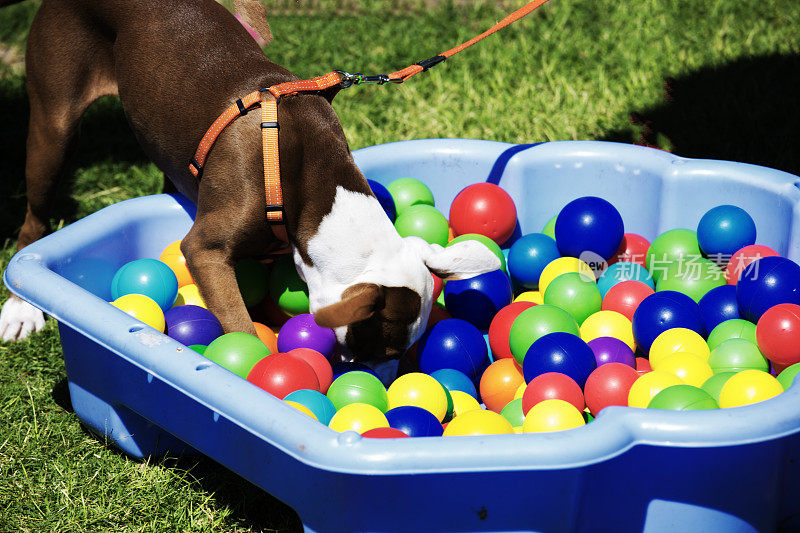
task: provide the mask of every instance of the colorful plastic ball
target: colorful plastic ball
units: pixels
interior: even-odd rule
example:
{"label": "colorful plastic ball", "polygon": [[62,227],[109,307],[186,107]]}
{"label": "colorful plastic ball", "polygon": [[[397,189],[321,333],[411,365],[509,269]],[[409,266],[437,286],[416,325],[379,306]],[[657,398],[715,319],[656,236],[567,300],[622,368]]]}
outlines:
{"label": "colorful plastic ball", "polygon": [[586,344],[592,349],[598,367],[602,365],[614,362],[625,364],[635,369],[635,354],[625,342],[619,339],[612,337],[597,337]]}
{"label": "colorful plastic ball", "polygon": [[587,379],[584,389],[585,402],[591,413],[595,416],[604,408],[612,405],[627,406],[630,389],[640,376],[636,370],[627,365],[620,363],[608,363],[598,367]]}
{"label": "colorful plastic ball", "polygon": [[[246,380],[249,373],[256,363],[270,355],[269,350],[257,337],[245,333],[233,332],[222,335],[210,343],[207,347],[204,356]],[[285,394],[279,397],[284,398]]]}
{"label": "colorful plastic ball", "polygon": [[179,287],[194,283],[192,276],[188,269],[185,257],[180,249],[181,239],[171,243],[164,249],[158,259],[168,266],[175,274]]}
{"label": "colorful plastic ball", "polygon": [[522,370],[513,358],[504,358],[496,361],[488,366],[481,376],[479,389],[481,397],[487,409],[494,411],[498,413],[512,400],[517,389],[524,381]]}
{"label": "colorful plastic ball", "polygon": [[649,359],[642,357],[636,357],[635,366],[636,370],[639,375],[643,375],[644,374],[652,371],[652,367],[651,367]]}
{"label": "colorful plastic ball", "polygon": [[455,391],[461,391],[477,399],[477,392],[474,382],[465,374],[457,370],[449,368],[444,368],[429,373],[433,377],[452,394]]}
{"label": "colorful plastic ball", "polygon": [[398,216],[411,206],[422,205],[435,206],[433,195],[429,188],[421,181],[411,178],[400,178],[389,183],[386,187],[394,202],[395,209]]}
{"label": "colorful plastic ball", "polygon": [[302,404],[290,400],[286,400],[285,403],[315,420],[319,420],[318,419],[311,409]]}
{"label": "colorful plastic ball", "polygon": [[254,365],[247,375],[248,381],[279,398],[285,398],[289,393],[302,389],[319,390],[319,383],[313,368],[301,359],[278,353],[265,357]]}
{"label": "colorful plastic ball", "polygon": [[338,412],[344,406],[354,403],[369,404],[384,412],[388,411],[388,397],[387,392],[380,380],[371,374],[361,371],[352,371],[344,374],[335,379],[328,389],[327,395]]}
{"label": "colorful plastic ball", "polygon": [[726,259],[742,247],[754,244],[756,239],[756,226],[750,215],[744,210],[739,207],[731,205],[721,205],[708,210],[700,220],[697,229],[697,237],[700,248],[708,256],[724,256]]}
{"label": "colorful plastic ball", "polygon": [[640,235],[632,233],[625,233],[621,244],[616,254],[608,260],[608,264],[610,265],[620,261],[624,261],[633,262],[645,267],[646,255],[651,243],[646,239]]}
{"label": "colorful plastic ball", "polygon": [[719,400],[719,407],[724,408],[742,406],[766,400],[783,392],[783,388],[776,378],[763,371],[750,369],[742,371],[731,377],[721,389]]}
{"label": "colorful plastic ball", "polygon": [[140,294],[128,294],[119,297],[110,304],[114,306],[136,319],[159,331],[163,332],[165,328],[165,321],[164,314],[160,306],[155,301],[148,297]]}
{"label": "colorful plastic ball", "polygon": [[500,260],[501,266],[500,270],[507,273],[507,264],[506,257],[499,245],[489,238],[484,235],[473,233],[458,235],[448,242],[446,247],[452,246],[452,245],[469,240],[472,241],[477,241],[485,246]]}
{"label": "colorful plastic ball", "polygon": [[550,282],[544,295],[544,303],[558,307],[568,312],[580,326],[584,320],[601,309],[602,298],[597,285],[593,280],[581,274],[575,273],[567,273],[559,276]]}
{"label": "colorful plastic ball", "polygon": [[168,265],[155,259],[144,258],[128,262],[117,271],[112,280],[111,291],[112,298],[117,299],[122,296],[130,294],[139,294],[147,296],[157,303],[163,312],[169,309],[175,302],[179,287],[176,275]]}
{"label": "colorful plastic ball", "polygon": [[737,372],[720,372],[713,375],[704,382],[701,388],[711,396],[718,404],[719,400],[719,395],[723,386],[727,382],[730,377],[734,376]]}
{"label": "colorful plastic ball", "polygon": [[332,373],[332,368],[327,358],[317,351],[309,348],[297,348],[286,352],[286,355],[300,358],[313,368],[318,380],[320,393],[326,393],[333,380]]}
{"label": "colorful plastic ball", "polygon": [[277,342],[277,337],[271,328],[259,322],[254,322],[253,324],[256,330],[257,337],[269,348],[270,353],[278,353]]}
{"label": "colorful plastic ball", "polygon": [[515,204],[510,195],[500,187],[491,183],[483,182],[470,185],[459,192],[452,202],[449,213],[449,220],[456,236],[471,233],[477,233],[489,237],[499,245],[504,244],[513,233],[517,223],[517,216]]}
{"label": "colorful plastic ball", "polygon": [[642,282],[638,281],[623,281],[614,285],[608,290],[603,298],[601,306],[601,310],[608,311],[615,311],[623,315],[630,320],[633,320],[633,316],[640,303],[646,298],[654,293],[654,289]]}
{"label": "colorful plastic ball", "polygon": [[517,240],[511,247],[509,252],[508,271],[514,281],[524,288],[537,289],[539,285],[539,279],[546,266],[561,256],[555,241],[548,236],[541,233],[533,233],[524,236]]}
{"label": "colorful plastic ball", "polygon": [[522,398],[527,387],[527,384],[523,382],[517,389],[514,395],[514,399],[520,399]]}
{"label": "colorful plastic ball", "polygon": [[698,303],[709,291],[725,285],[724,273],[716,264],[709,260],[701,257],[694,257],[687,260],[674,262],[665,268],[656,285],[656,291],[675,291],[685,294]]}
{"label": "colorful plastic ball", "polygon": [[598,279],[597,284],[598,289],[604,299],[610,289],[619,284],[624,282],[633,281],[641,282],[655,290],[655,283],[650,273],[641,265],[637,263],[625,261],[621,261],[610,265],[602,274]]}
{"label": "colorful plastic ball", "polygon": [[291,318],[281,327],[278,338],[278,350],[284,353],[296,348],[311,348],[330,358],[336,346],[336,338],[332,329],[322,327],[317,325],[312,314],[300,314]]}
{"label": "colorful plastic ball", "polygon": [[673,374],[680,378],[683,383],[697,387],[700,387],[709,378],[713,375],[713,371],[707,362],[701,357],[694,354],[682,352],[678,352],[667,356],[658,365],[657,370]]}
{"label": "colorful plastic ball", "polygon": [[576,428],[585,425],[585,421],[580,411],[568,402],[558,399],[550,399],[541,402],[532,407],[527,413],[522,427],[524,433],[561,431]]}
{"label": "colorful plastic ball", "polygon": [[700,357],[702,360],[707,361],[710,354],[710,350],[704,339],[699,334],[692,330],[685,328],[672,328],[661,333],[653,342],[649,351],[649,360],[652,368],[656,370],[660,370],[660,363],[669,356],[678,353],[689,353]]}
{"label": "colorful plastic ball", "polygon": [[292,401],[305,406],[312,411],[317,419],[323,424],[328,425],[336,410],[329,398],[324,394],[319,391],[312,389],[300,389],[292,392],[284,397],[284,401]]}
{"label": "colorful plastic ball", "polygon": [[774,306],[766,310],[762,315],[757,324],[756,335],[758,347],[765,357],[777,365],[790,365],[800,362],[800,305],[795,304],[783,303]]}
{"label": "colorful plastic ball", "polygon": [[780,254],[770,247],[762,245],[750,245],[742,248],[737,251],[730,257],[725,271],[727,283],[733,286],[737,284],[741,274],[748,265],[757,260],[766,257],[780,256]]}
{"label": "colorful plastic ball", "polygon": [[201,355],[203,355],[207,347],[206,345],[195,344],[188,346],[188,347]]}
{"label": "colorful plastic ball", "polygon": [[377,438],[381,439],[400,438],[406,438],[410,437],[401,431],[394,428],[388,427],[377,427],[363,432],[362,436],[366,438]]}
{"label": "colorful plastic ball", "polygon": [[542,337],[532,344],[525,357],[523,364],[523,373],[526,382],[530,383],[535,377],[548,372],[559,372],[570,377],[582,388],[587,378],[597,366],[595,358],[591,348],[580,338],[570,333],[556,332]]}
{"label": "colorful plastic ball", "polygon": [[684,262],[701,256],[696,232],[688,229],[674,229],[665,232],[658,236],[652,243],[647,253],[645,265],[655,281],[657,282],[669,266],[674,263]]}
{"label": "colorful plastic ball", "polygon": [[525,415],[522,408],[522,399],[518,398],[511,401],[504,407],[500,414],[511,424],[513,428],[522,427],[524,421]]}
{"label": "colorful plastic ball", "polygon": [[465,392],[459,391],[452,391],[451,394],[453,405],[453,416],[454,418],[472,410],[481,409],[480,405],[475,398]]}
{"label": "colorful plastic ball", "polygon": [[259,303],[267,295],[269,287],[269,273],[267,268],[263,263],[251,258],[244,258],[237,262],[235,269],[235,274],[238,286],[246,307],[252,307]]}
{"label": "colorful plastic ball", "polygon": [[447,404],[446,407],[446,412],[444,417],[442,421],[444,425],[445,424],[453,419],[455,415],[453,398],[450,392],[442,385],[441,387],[445,394]]}
{"label": "colorful plastic ball", "polygon": [[610,259],[620,247],[624,234],[624,229],[622,217],[614,206],[606,200],[596,197],[587,196],[571,201],[560,212],[556,221],[555,229],[556,241],[563,256],[580,257],[588,251],[600,256],[604,260]]}
{"label": "colorful plastic ball", "polygon": [[675,385],[683,384],[682,380],[674,374],[668,372],[658,371],[652,371],[641,376],[634,382],[629,391],[628,396],[628,406],[635,407],[646,408],[654,396],[666,388]]}
{"label": "colorful plastic ball", "polygon": [[396,218],[396,207],[393,199],[388,189],[376,181],[368,179],[367,181],[371,190],[375,196],[389,219],[394,222]]}
{"label": "colorful plastic ball", "polygon": [[780,383],[784,390],[788,390],[792,386],[795,381],[797,381],[796,377],[800,372],[800,363],[796,363],[786,368],[779,373],[777,377],[778,382]]}
{"label": "colorful plastic ball", "polygon": [[499,310],[513,302],[513,293],[510,278],[501,270],[495,270],[466,279],[448,281],[443,290],[445,304],[448,311],[453,317],[468,321],[480,329],[486,330]]}
{"label": "colorful plastic ball", "polygon": [[633,329],[633,335],[637,345],[645,352],[649,352],[652,343],[658,335],[669,329],[676,328],[685,328],[693,330],[702,336],[706,335],[705,324],[702,314],[696,302],[686,295],[672,291],[660,291],[644,299],[635,312],[632,325]]}
{"label": "colorful plastic ball", "polygon": [[219,321],[211,312],[204,308],[192,305],[186,305],[170,308],[164,315],[166,326],[166,334],[184,345],[201,344],[207,345],[224,333],[223,329]]}
{"label": "colorful plastic ball", "polygon": [[417,355],[420,368],[424,373],[429,374],[438,370],[448,368],[460,371],[471,379],[477,379],[489,363],[488,350],[482,334],[475,326],[463,320],[455,318],[440,321],[422,335],[417,345]]}
{"label": "colorful plastic ball", "polygon": [[547,222],[543,227],[541,233],[550,237],[555,241],[555,226],[558,216],[557,214],[550,218]]}
{"label": "colorful plastic ball", "polygon": [[513,303],[524,302],[528,302],[537,305],[543,304],[543,294],[539,291],[525,291],[520,294],[514,299]]}
{"label": "colorful plastic ball", "polygon": [[495,315],[490,324],[488,332],[489,343],[492,354],[495,359],[513,357],[509,343],[510,330],[514,322],[521,312],[535,305],[533,302],[514,302],[504,307]]}
{"label": "colorful plastic ball", "polygon": [[530,347],[540,338],[550,333],[559,332],[569,333],[577,337],[580,332],[578,325],[574,318],[565,311],[553,306],[543,304],[524,310],[512,324],[509,336],[509,346],[516,361],[522,365]]}
{"label": "colorful plastic ball", "polygon": [[754,369],[766,372],[769,368],[769,364],[767,360],[759,350],[757,345],[747,340],[734,338],[724,341],[712,350],[708,362],[714,373],[729,372],[739,372],[748,369]]}
{"label": "colorful plastic ball", "polygon": [[756,325],[743,319],[731,319],[717,325],[711,332],[708,337],[707,343],[710,350],[714,349],[720,344],[726,340],[734,338],[739,338],[747,340],[755,344],[757,342],[756,337]]}
{"label": "colorful plastic ball", "polygon": [[525,415],[535,405],[543,401],[550,399],[558,399],[566,401],[573,405],[577,409],[581,411],[586,407],[583,391],[576,381],[570,377],[562,373],[556,372],[549,372],[539,375],[532,379],[526,387],[522,399],[522,410]]}
{"label": "colorful plastic ball", "polygon": [[290,258],[282,259],[276,261],[269,275],[269,295],[282,311],[291,316],[308,313],[309,309],[308,285],[300,277],[293,262]]}
{"label": "colorful plastic ball", "polygon": [[442,436],[443,428],[439,420],[430,412],[422,408],[414,406],[407,405],[393,408],[386,412],[386,417],[390,426],[402,431],[410,437]]}
{"label": "colorful plastic ball", "polygon": [[714,398],[701,388],[689,385],[682,384],[668,387],[654,396],[647,407],[650,409],[660,409],[682,411],[717,409],[719,406]]}
{"label": "colorful plastic ball", "polygon": [[194,305],[206,308],[208,307],[199,292],[199,288],[193,283],[179,287],[173,307],[184,305]]}
{"label": "colorful plastic ball", "polygon": [[440,421],[444,420],[448,407],[448,402],[445,388],[434,378],[426,374],[420,373],[410,373],[399,377],[389,386],[388,394],[389,409],[405,405],[410,405],[420,407],[429,411]]}
{"label": "colorful plastic ball", "polygon": [[563,274],[575,272],[584,275],[593,280],[596,280],[595,273],[587,263],[576,257],[561,257],[554,260],[547,265],[542,272],[539,278],[538,290],[543,296],[549,283],[559,276]]}
{"label": "colorful plastic ball", "polygon": [[513,429],[510,423],[503,417],[499,414],[492,411],[479,409],[466,412],[461,415],[454,418],[446,427],[443,434],[445,436],[465,436],[472,435],[503,434],[512,433]]}
{"label": "colorful plastic ball", "polygon": [[373,406],[368,404],[353,403],[344,406],[335,413],[331,419],[328,425],[333,431],[342,432],[351,430],[362,434],[371,429],[390,426],[383,412]]}
{"label": "colorful plastic ball", "polygon": [[378,374],[370,367],[362,363],[354,361],[347,362],[343,362],[332,365],[332,380],[335,380],[346,373],[356,371],[360,371],[368,373],[379,379]]}
{"label": "colorful plastic ball", "polygon": [[583,323],[580,328],[580,336],[585,342],[589,342],[594,339],[601,337],[612,337],[621,340],[627,344],[632,351],[636,349],[631,321],[621,314],[613,311],[603,311],[601,310],[588,317]]}
{"label": "colorful plastic ball", "polygon": [[735,287],[731,285],[722,285],[709,291],[703,296],[699,302],[699,306],[705,322],[706,330],[710,332],[718,325],[727,320],[740,319]]}
{"label": "colorful plastic ball", "polygon": [[395,222],[395,228],[400,236],[404,237],[411,236],[416,236],[421,238],[431,244],[438,244],[444,247],[448,242],[449,227],[444,215],[435,208],[428,205],[415,205],[403,210],[399,213]]}
{"label": "colorful plastic ball", "polygon": [[744,270],[737,284],[737,297],[740,312],[743,318],[756,323],[766,310],[778,304],[785,303],[800,304],[800,265],[788,259],[781,257],[766,257],[753,262]]}

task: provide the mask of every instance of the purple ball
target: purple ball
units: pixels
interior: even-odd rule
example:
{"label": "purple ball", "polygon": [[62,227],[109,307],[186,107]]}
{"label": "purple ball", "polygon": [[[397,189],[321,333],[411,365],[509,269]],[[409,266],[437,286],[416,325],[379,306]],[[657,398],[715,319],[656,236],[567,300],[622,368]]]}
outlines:
{"label": "purple ball", "polygon": [[615,362],[625,364],[635,369],[635,357],[634,353],[626,343],[616,338],[610,337],[599,337],[592,340],[587,343],[594,353],[598,368],[602,364]]}
{"label": "purple ball", "polygon": [[296,348],[311,348],[330,358],[334,351],[336,344],[336,338],[332,329],[320,327],[315,322],[312,314],[300,314],[291,318],[280,328],[277,345],[279,352],[284,353]]}
{"label": "purple ball", "polygon": [[219,336],[223,335],[224,331],[218,319],[208,310],[202,307],[194,305],[180,305],[167,310],[164,315],[168,336],[187,346],[196,345],[208,345]]}

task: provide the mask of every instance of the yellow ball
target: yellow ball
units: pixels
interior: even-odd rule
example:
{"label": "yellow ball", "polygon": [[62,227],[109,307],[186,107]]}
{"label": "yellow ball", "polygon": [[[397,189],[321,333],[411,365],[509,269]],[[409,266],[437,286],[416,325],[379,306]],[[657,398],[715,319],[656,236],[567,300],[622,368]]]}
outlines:
{"label": "yellow ball", "polygon": [[454,416],[459,416],[469,411],[481,409],[480,405],[475,398],[474,398],[469,394],[465,392],[457,390],[452,390],[450,393],[453,403]]}
{"label": "yellow ball", "polygon": [[442,435],[446,436],[496,434],[513,433],[513,429],[510,423],[504,417],[492,411],[479,409],[469,411],[458,416],[448,423]]}
{"label": "yellow ball", "polygon": [[523,433],[523,429],[522,426],[517,426],[512,428],[514,433],[519,434]]}
{"label": "yellow ball", "polygon": [[515,302],[532,302],[536,304],[543,304],[543,293],[539,291],[527,291],[522,293],[513,300]]}
{"label": "yellow ball", "polygon": [[416,406],[429,411],[441,422],[447,413],[448,402],[444,389],[436,379],[426,374],[416,372],[403,375],[394,381],[388,389],[388,408],[391,409],[395,407],[407,405]]}
{"label": "yellow ball", "polygon": [[707,362],[711,354],[709,348],[704,338],[694,331],[686,328],[673,328],[665,331],[658,335],[652,344],[649,353],[649,361],[653,370],[660,370],[659,366],[662,360],[673,353],[691,353],[701,358]]}
{"label": "yellow ball", "polygon": [[136,319],[141,321],[159,331],[163,332],[165,328],[165,320],[163,312],[158,304],[152,299],[146,296],[138,294],[130,294],[122,296],[110,303]]}
{"label": "yellow ball", "polygon": [[207,309],[207,306],[199,292],[199,290],[196,284],[189,284],[179,288],[177,297],[173,307],[180,305],[196,305]]}
{"label": "yellow ball", "polygon": [[535,404],[528,412],[524,420],[522,428],[524,433],[539,432],[550,432],[571,429],[585,425],[585,421],[580,411],[570,403],[559,399],[548,399]]}
{"label": "yellow ball", "polygon": [[289,400],[284,400],[286,404],[291,406],[309,416],[315,420],[318,420],[317,416],[306,406],[297,402]]}
{"label": "yellow ball", "polygon": [[651,371],[639,377],[634,383],[629,392],[628,399],[628,405],[631,407],[637,407],[646,408],[654,396],[666,388],[675,385],[683,384],[682,380],[674,374],[661,371]]}
{"label": "yellow ball", "polygon": [[569,273],[578,273],[583,274],[590,278],[592,281],[596,281],[596,277],[593,271],[589,265],[577,258],[571,257],[561,257],[550,262],[543,270],[539,279],[538,292],[543,296],[548,285],[557,277],[562,274]]}
{"label": "yellow ball", "polygon": [[769,399],[783,392],[783,388],[776,378],[764,371],[749,369],[737,373],[729,378],[721,389],[719,397],[719,407],[724,408],[746,405]]}
{"label": "yellow ball", "polygon": [[615,311],[603,310],[592,314],[587,318],[580,327],[580,337],[587,343],[592,340],[601,337],[613,337],[625,342],[634,352],[636,347],[633,335],[632,326],[632,322],[622,314]]}
{"label": "yellow ball", "polygon": [[514,399],[518,399],[523,397],[527,385],[526,383],[522,383],[517,389],[514,395]]}
{"label": "yellow ball", "polygon": [[334,414],[329,423],[329,427],[335,431],[340,432],[351,430],[362,433],[371,429],[382,427],[388,427],[389,423],[384,414],[377,408],[369,404],[357,403],[353,403],[344,406]]}
{"label": "yellow ball", "polygon": [[673,374],[680,378],[686,384],[700,388],[714,373],[708,363],[699,356],[689,353],[679,352],[667,356],[660,361],[658,370]]}

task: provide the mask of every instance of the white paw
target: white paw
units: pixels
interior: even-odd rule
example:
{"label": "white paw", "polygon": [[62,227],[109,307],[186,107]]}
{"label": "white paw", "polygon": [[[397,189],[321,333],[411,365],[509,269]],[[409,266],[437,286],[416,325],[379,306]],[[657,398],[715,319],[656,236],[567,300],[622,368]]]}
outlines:
{"label": "white paw", "polygon": [[4,341],[23,340],[31,333],[41,330],[45,324],[45,320],[42,311],[28,303],[23,301],[16,297],[10,296],[3,306],[0,312],[0,340]]}

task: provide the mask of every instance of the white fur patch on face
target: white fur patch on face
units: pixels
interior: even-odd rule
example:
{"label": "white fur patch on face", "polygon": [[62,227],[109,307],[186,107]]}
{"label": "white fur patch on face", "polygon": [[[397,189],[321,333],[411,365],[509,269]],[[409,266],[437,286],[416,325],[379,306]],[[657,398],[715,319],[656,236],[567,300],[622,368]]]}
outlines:
{"label": "white fur patch on face", "polygon": [[45,324],[45,320],[42,311],[28,303],[12,295],[4,304],[0,313],[0,339],[4,341],[23,340],[31,333],[41,330]]}

